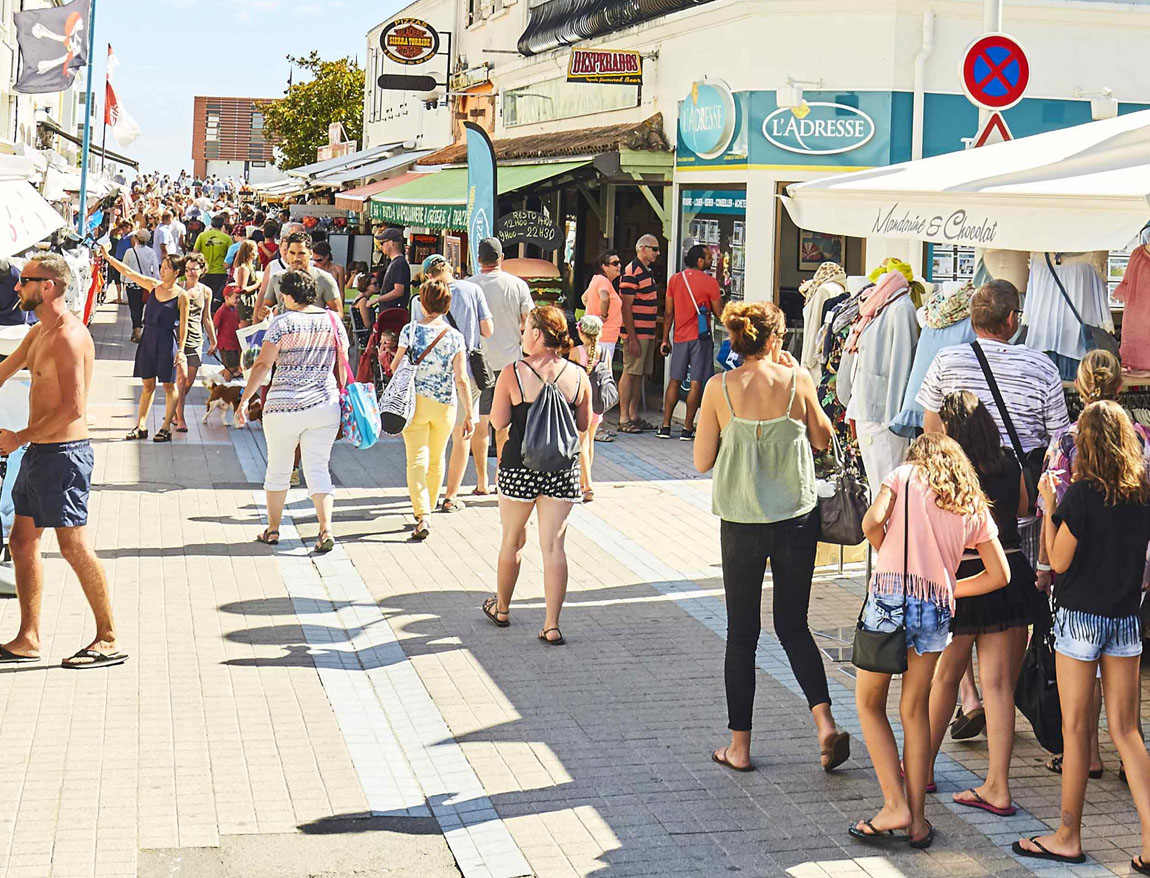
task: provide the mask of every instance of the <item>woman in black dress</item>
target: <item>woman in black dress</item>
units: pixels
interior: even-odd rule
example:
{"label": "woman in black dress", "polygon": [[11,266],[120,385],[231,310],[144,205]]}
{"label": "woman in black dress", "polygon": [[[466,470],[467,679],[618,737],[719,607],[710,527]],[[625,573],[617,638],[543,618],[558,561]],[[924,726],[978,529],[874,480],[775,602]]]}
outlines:
{"label": "woman in black dress", "polygon": [[[1015,723],[1014,690],[1026,646],[1028,626],[1040,616],[1043,599],[1036,587],[1036,573],[1022,552],[1016,517],[1026,514],[1029,500],[1020,467],[1011,450],[1002,448],[999,432],[991,416],[975,394],[962,390],[945,397],[939,414],[947,434],[961,445],[978,473],[981,487],[987,495],[1008,562],[1010,578],[1006,587],[983,595],[957,600],[951,623],[952,640],[939,660],[931,692],[930,707],[933,752],[936,757],[955,706],[959,682],[970,660],[972,648],[977,643],[988,743],[988,767],[986,781],[981,786],[954,794],[954,802],[1004,817],[1014,814],[1009,781]],[[977,574],[983,568],[980,560],[967,554],[955,575],[960,579]]]}
{"label": "woman in black dress", "polygon": [[113,257],[103,248],[105,258],[130,282],[138,285],[150,293],[144,309],[144,325],[142,335],[136,351],[133,376],[143,379],[143,388],[139,402],[137,423],[125,438],[129,440],[147,439],[146,419],[151,408],[157,382],[163,385],[165,397],[165,413],[162,425],[153,438],[155,442],[171,441],[171,423],[175,414],[177,398],[176,375],[186,372],[186,356],[178,347],[178,339],[187,333],[180,328],[188,322],[189,304],[187,294],[176,282],[183,272],[184,259],[182,255],[167,255],[160,264],[160,280],[139,274]]}

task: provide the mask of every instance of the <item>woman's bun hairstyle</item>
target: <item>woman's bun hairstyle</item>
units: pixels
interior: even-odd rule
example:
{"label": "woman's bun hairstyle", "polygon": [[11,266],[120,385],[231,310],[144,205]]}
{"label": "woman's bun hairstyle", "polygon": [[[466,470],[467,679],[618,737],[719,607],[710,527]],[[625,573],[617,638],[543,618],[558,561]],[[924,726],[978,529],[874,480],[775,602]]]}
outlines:
{"label": "woman's bun hairstyle", "polygon": [[566,356],[570,351],[572,346],[567,319],[563,311],[552,305],[539,305],[530,312],[529,317],[532,326],[542,333],[545,347],[554,350],[561,356]]}
{"label": "woman's bun hairstyle", "polygon": [[1096,349],[1087,353],[1080,363],[1076,377],[1076,384],[1084,403],[1088,404],[1102,400],[1116,400],[1122,385],[1121,361],[1112,353],[1102,349]]}
{"label": "woman's bun hairstyle", "polygon": [[742,356],[756,356],[762,353],[768,344],[771,337],[776,335],[781,338],[785,330],[785,319],[782,311],[774,303],[764,302],[730,302],[723,310],[721,320],[730,335],[731,347],[733,351]]}

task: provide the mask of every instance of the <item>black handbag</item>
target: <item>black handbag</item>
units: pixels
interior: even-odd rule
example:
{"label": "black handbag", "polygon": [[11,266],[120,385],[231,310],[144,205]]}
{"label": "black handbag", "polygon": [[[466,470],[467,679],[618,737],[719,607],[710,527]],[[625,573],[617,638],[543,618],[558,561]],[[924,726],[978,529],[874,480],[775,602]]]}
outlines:
{"label": "black handbag", "polygon": [[984,352],[978,342],[974,340],[971,344],[1008,434],[1012,448],[1022,470],[1027,490],[1029,507],[1028,514],[1033,515],[1035,510],[1038,496],[1037,486],[1045,465],[1046,448],[1042,447],[1036,448],[1028,453],[1024,452],[1016,430]]}
{"label": "black handbag", "polygon": [[[494,386],[496,379],[494,373],[488,365],[485,353],[481,347],[467,351],[468,364],[472,379],[479,390],[484,391]],[[459,332],[459,327],[450,312],[445,315],[449,324]]]}
{"label": "black handbag", "polygon": [[1063,752],[1062,716],[1057,683],[1052,612],[1048,604],[1046,617],[1036,622],[1021,668],[1014,694],[1015,705],[1030,723],[1039,744],[1050,753],[1059,754]]}
{"label": "black handbag", "polygon": [[908,666],[906,631],[906,608],[908,565],[909,519],[909,478],[904,488],[904,554],[902,619],[896,630],[889,632],[875,632],[864,630],[862,622],[866,599],[860,609],[853,642],[852,662],[857,668],[872,672],[892,675],[905,673]]}
{"label": "black handbag", "polygon": [[1049,253],[1045,253],[1045,260],[1056,284],[1066,303],[1081,327],[1081,340],[1086,352],[1096,349],[1106,350],[1119,357],[1120,345],[1118,339],[1110,332],[1101,327],[1086,324],[1077,308],[1074,304],[1056,271]]}
{"label": "black handbag", "polygon": [[818,503],[820,518],[820,542],[848,546],[858,545],[864,538],[862,520],[869,506],[868,492],[855,473],[847,469],[837,436],[832,429],[832,449],[837,471],[826,480],[834,487],[834,494],[828,497],[820,497]]}

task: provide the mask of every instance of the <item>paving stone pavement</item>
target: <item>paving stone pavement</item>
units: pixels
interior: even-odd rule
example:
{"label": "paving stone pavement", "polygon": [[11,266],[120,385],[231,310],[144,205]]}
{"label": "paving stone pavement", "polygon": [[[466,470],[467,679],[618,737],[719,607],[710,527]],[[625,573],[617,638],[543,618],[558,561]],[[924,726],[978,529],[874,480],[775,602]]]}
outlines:
{"label": "paving stone pavement", "polygon": [[[532,524],[509,629],[494,629],[477,608],[493,589],[500,532],[496,498],[472,498],[458,515],[435,515],[431,540],[411,543],[401,441],[387,439],[365,453],[339,443],[334,451],[337,553],[318,561],[306,552],[317,530],[305,492],[291,492],[283,543],[275,551],[252,542],[262,515],[260,430],[199,424],[198,391],[190,403],[190,431],[168,445],[124,442],[136,399],[126,315],[107,305],[95,317],[98,369],[91,410],[97,461],[92,499],[93,539],[108,571],[128,665],[104,673],[76,674],[50,666],[90,639],[90,618],[76,583],[49,538],[44,614],[46,664],[0,672],[0,876],[135,876],[140,850],[220,847],[230,836],[293,833],[332,819],[378,815],[425,826],[431,814],[464,876],[762,875],[835,876],[1126,875],[1140,838],[1128,791],[1109,772],[1088,790],[1085,845],[1093,860],[1075,869],[1040,869],[1009,854],[1009,841],[1058,818],[1058,778],[1041,768],[1044,756],[1021,720],[1014,763],[1016,818],[1004,820],[944,803],[985,770],[985,741],[946,744],[938,773],[941,792],[927,803],[940,837],[929,852],[876,851],[851,842],[844,828],[881,804],[864,746],[856,734],[853,757],[838,773],[822,773],[808,713],[770,628],[770,601],[765,599],[753,752],[759,771],[736,776],[709,761],[726,736],[722,667],[725,626],[717,522],[710,513],[710,483],[690,466],[690,443],[626,436],[596,449],[596,502],[574,509],[567,538],[571,582],[561,625],[570,645],[552,650],[535,641],[543,609],[541,561]],[[851,626],[864,588],[860,570],[821,567],[812,595],[811,628]],[[827,661],[837,718],[857,733],[849,668]],[[16,627],[15,601],[0,602],[1,630]],[[1117,756],[1104,738],[1104,763],[1116,769]]]}

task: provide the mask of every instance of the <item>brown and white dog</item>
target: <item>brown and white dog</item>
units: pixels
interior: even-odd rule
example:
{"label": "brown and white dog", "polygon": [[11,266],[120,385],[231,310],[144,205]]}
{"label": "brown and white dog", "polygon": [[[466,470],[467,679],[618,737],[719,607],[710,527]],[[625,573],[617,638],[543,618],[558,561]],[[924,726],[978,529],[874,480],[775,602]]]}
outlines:
{"label": "brown and white dog", "polygon": [[[243,391],[242,386],[222,382],[222,376],[219,372],[213,375],[206,375],[202,380],[202,384],[208,391],[208,397],[206,401],[203,423],[207,423],[212,412],[217,408],[221,410],[220,421],[229,425],[234,425],[234,415],[237,410]],[[228,416],[225,422],[225,412]]]}

